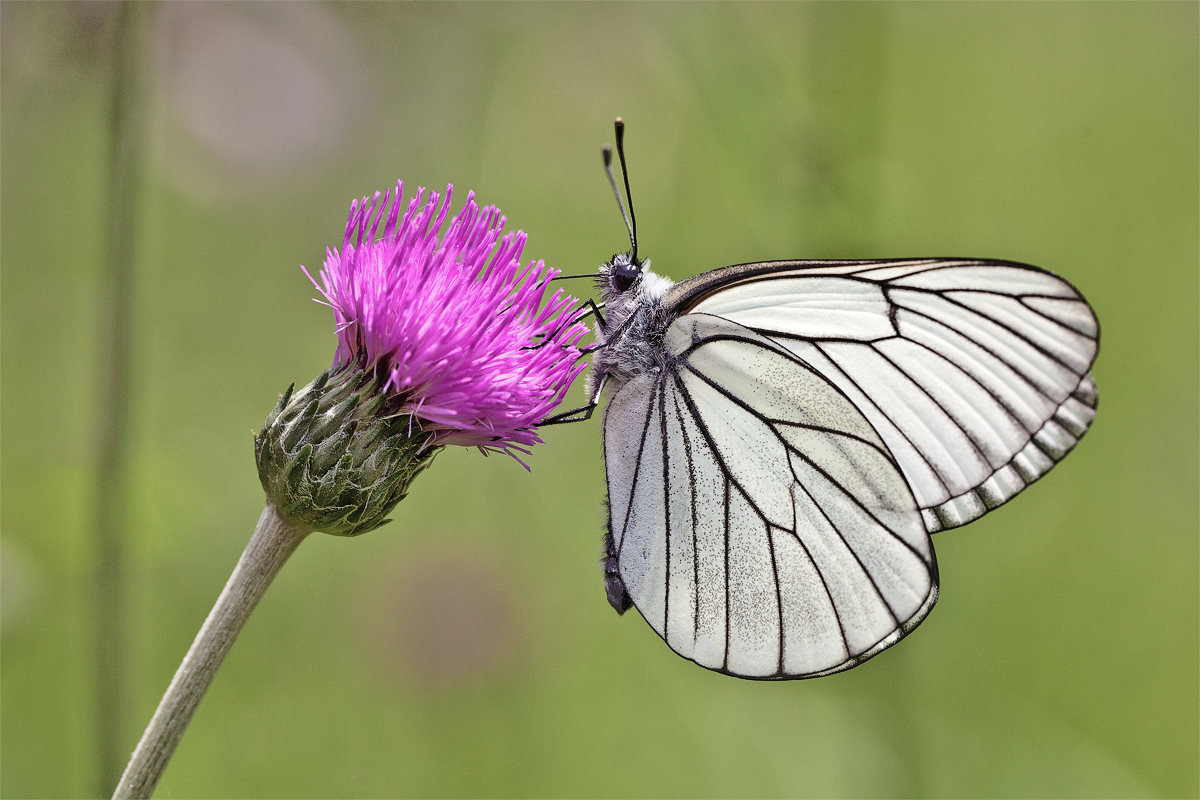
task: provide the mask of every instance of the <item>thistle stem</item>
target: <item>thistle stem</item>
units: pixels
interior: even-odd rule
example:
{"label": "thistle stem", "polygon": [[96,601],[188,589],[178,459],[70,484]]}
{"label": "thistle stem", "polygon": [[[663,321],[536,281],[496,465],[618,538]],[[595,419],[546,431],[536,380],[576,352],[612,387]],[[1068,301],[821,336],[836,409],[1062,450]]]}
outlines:
{"label": "thistle stem", "polygon": [[269,503],[264,509],[253,534],[237,565],[183,660],[136,748],[112,798],[149,798],[222,662],[249,616],[282,566],[310,531],[284,519]]}

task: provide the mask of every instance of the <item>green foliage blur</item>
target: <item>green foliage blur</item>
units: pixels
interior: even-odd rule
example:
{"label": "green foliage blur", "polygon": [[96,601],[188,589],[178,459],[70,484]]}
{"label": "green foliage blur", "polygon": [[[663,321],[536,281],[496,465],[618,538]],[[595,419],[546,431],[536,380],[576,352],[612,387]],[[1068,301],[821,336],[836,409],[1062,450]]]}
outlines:
{"label": "green foliage blur", "polygon": [[[908,640],[853,671],[819,680],[762,684],[713,674],[675,656],[634,612],[618,618],[605,601],[598,559],[604,489],[599,420],[547,430],[526,471],[513,461],[452,448],[418,479],[390,525],[357,539],[311,536],[284,570],[234,647],[159,786],[156,797],[1195,797],[1199,793],[1200,559],[1197,536],[1200,21],[1197,3],[161,4],[148,53],[153,90],[136,263],[127,583],[128,713],[120,749],[129,752],[243,548],[262,506],[251,438],[290,381],[304,384],[332,361],[333,319],[298,266],[320,267],[326,246],[340,246],[350,199],[395,185],[474,190],[530,235],[526,253],[571,273],[586,272],[628,244],[598,158],[616,115],[624,116],[642,253],[675,280],[731,263],[790,257],[978,256],[1033,262],[1069,278],[1095,306],[1102,324],[1099,418],[1075,453],[1017,500],[969,527],[935,536],[943,587],[938,609]],[[100,321],[97,317],[111,115],[113,8],[105,3],[4,3],[0,8],[0,322],[2,646],[0,650],[0,793],[4,797],[84,797],[97,793],[91,531]]]}

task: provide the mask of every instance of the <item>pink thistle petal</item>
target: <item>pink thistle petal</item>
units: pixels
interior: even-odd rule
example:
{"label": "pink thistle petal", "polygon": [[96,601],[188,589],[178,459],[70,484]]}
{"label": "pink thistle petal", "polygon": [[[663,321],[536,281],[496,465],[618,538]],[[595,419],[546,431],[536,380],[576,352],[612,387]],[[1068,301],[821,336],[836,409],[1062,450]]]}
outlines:
{"label": "pink thistle petal", "polygon": [[579,343],[588,328],[571,317],[578,301],[558,289],[546,297],[549,281],[560,273],[539,261],[519,262],[527,239],[523,231],[502,234],[506,219],[495,206],[480,207],[470,192],[465,207],[446,225],[453,187],[448,186],[444,198],[423,188],[404,206],[402,181],[395,190],[352,202],[341,250],[328,250],[319,282],[304,268],[326,304],[333,307],[338,338],[335,366],[354,365],[386,375],[385,389],[402,397],[403,411],[420,419],[423,429],[434,433],[432,445],[454,444],[507,453],[523,464],[516,454],[541,441],[534,426],[548,416],[581,371]]}

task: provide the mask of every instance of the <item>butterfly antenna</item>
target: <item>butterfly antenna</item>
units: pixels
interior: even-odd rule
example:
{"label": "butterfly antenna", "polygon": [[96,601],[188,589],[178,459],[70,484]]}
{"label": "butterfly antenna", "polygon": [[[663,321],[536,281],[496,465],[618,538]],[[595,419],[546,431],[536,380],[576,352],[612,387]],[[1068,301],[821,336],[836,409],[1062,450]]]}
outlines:
{"label": "butterfly antenna", "polygon": [[635,262],[636,260],[636,240],[633,226],[627,213],[618,188],[615,179],[612,167],[612,149],[606,144],[602,149],[604,167],[623,219],[627,227],[630,236]]}
{"label": "butterfly antenna", "polygon": [[637,256],[636,221],[629,182],[623,143],[625,126],[622,118],[617,117],[614,122],[617,150],[621,166],[629,213],[629,218],[626,225],[629,227],[632,247],[632,261],[639,264]]}
{"label": "butterfly antenna", "polygon": [[625,223],[631,239],[631,244],[634,244],[634,234],[630,219],[626,211],[616,183],[612,168],[612,149],[606,144],[602,149],[602,153],[605,171],[608,178],[619,208],[620,212]]}

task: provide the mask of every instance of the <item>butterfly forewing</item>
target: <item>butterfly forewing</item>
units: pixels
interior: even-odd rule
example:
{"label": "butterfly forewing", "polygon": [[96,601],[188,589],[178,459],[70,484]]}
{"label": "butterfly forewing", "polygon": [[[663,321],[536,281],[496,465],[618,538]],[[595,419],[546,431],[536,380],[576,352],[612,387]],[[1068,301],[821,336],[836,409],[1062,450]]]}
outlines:
{"label": "butterfly forewing", "polygon": [[866,341],[894,336],[896,332],[889,317],[890,306],[882,290],[878,285],[865,281],[833,276],[789,277],[772,277],[767,292],[761,281],[741,283],[715,294],[690,310],[694,313],[706,313],[733,320],[754,330],[785,330],[798,337],[835,339],[846,338]]}
{"label": "butterfly forewing", "polygon": [[1013,497],[1070,451],[1094,418],[1096,393],[1088,371],[1097,353],[1099,329],[1093,312],[1069,283],[1041,269],[1007,262],[951,260],[918,260],[894,262],[770,262],[727,267],[674,286],[667,300],[678,313],[709,314],[736,322],[778,343],[818,371],[848,396],[886,445],[915,496],[930,532],[966,523]]}

